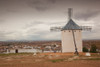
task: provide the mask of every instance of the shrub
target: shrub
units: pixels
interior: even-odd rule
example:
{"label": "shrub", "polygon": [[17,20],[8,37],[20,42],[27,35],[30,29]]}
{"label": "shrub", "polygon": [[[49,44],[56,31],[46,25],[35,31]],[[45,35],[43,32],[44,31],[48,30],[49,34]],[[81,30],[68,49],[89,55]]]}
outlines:
{"label": "shrub", "polygon": [[65,60],[63,59],[53,59],[55,60],[50,60],[50,61],[55,63],[56,62],[60,62]]}
{"label": "shrub", "polygon": [[83,47],[83,52],[88,52],[88,49],[85,47]]}
{"label": "shrub", "polygon": [[94,45],[91,45],[90,52],[92,53],[96,53],[97,52],[96,49],[97,49],[96,45],[92,44]]}

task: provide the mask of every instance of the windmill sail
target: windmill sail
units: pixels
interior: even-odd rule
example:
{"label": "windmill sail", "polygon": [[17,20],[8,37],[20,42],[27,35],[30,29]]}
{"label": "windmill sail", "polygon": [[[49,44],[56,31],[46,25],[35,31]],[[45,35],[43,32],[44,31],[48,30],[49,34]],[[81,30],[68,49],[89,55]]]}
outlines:
{"label": "windmill sail", "polygon": [[[68,22],[65,26],[53,27],[50,28],[50,31],[61,31],[62,33],[62,52],[73,52],[78,55],[78,52],[82,52],[82,40],[81,36],[82,32],[80,31],[91,31],[92,27],[93,26],[80,26],[75,23],[72,19],[72,15],[73,11],[72,13],[72,8],[69,8],[68,11],[68,17],[69,21]],[[68,49],[71,48],[73,49]],[[75,50],[74,51],[74,49],[75,49]]]}
{"label": "windmill sail", "polygon": [[51,27],[50,30],[52,32],[56,32],[66,29],[80,29],[84,31],[91,31],[92,30],[92,26],[78,26],[74,21],[73,23],[72,17],[73,9],[72,8],[68,8],[68,17],[69,21],[67,22],[71,22],[66,25],[68,26],[63,26],[55,27]]}
{"label": "windmill sail", "polygon": [[[50,30],[52,32],[58,32],[62,30],[63,28],[63,26],[58,26],[60,27],[51,27]],[[79,27],[83,30],[81,31],[91,31],[92,30],[92,26],[81,26]]]}

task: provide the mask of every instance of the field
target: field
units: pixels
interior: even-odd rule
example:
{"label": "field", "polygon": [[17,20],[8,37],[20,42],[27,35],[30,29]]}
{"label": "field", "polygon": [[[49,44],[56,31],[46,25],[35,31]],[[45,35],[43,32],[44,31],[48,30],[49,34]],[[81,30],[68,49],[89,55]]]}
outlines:
{"label": "field", "polygon": [[0,67],[100,67],[100,54],[94,53],[96,54],[91,54],[91,55],[90,57],[86,57],[85,54],[86,53],[81,53],[79,54],[81,55],[77,56],[72,53],[39,53],[35,54],[31,53],[19,53],[17,54],[0,54]]}

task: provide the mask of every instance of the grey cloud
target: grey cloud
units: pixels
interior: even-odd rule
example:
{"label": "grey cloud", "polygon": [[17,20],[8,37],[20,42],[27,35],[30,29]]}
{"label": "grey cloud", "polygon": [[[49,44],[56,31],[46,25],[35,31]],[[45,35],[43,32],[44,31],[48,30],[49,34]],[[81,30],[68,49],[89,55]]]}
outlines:
{"label": "grey cloud", "polygon": [[55,3],[56,3],[56,0],[48,0],[48,2]]}
{"label": "grey cloud", "polygon": [[100,20],[95,19],[94,22],[95,22],[93,28],[92,26],[92,30],[90,31],[83,32],[83,39],[100,39],[100,23],[98,21]]}
{"label": "grey cloud", "polygon": [[12,32],[8,31],[0,31],[0,41],[13,40],[24,40],[25,38],[22,33],[23,32],[15,31],[10,31]]}
{"label": "grey cloud", "polygon": [[97,20],[95,23],[95,26],[93,27],[93,31],[98,33],[99,32],[100,34],[100,24]]}
{"label": "grey cloud", "polygon": [[30,22],[26,24],[23,28],[27,29],[25,28],[27,28],[36,26],[40,24],[44,24],[46,22],[36,21],[32,21],[34,22]]}
{"label": "grey cloud", "polygon": [[35,9],[39,11],[44,11],[48,9],[48,7],[44,6],[36,6]]}
{"label": "grey cloud", "polygon": [[15,13],[19,11],[15,9],[6,9],[7,12]]}
{"label": "grey cloud", "polygon": [[[34,32],[33,30],[31,30],[31,33],[28,34],[28,38],[32,40],[50,40],[51,39],[53,40],[53,39],[56,39],[57,40],[60,39],[60,37],[56,37],[57,35],[55,32],[45,31],[45,30],[42,30],[42,31],[37,31],[37,32]],[[32,34],[32,31],[33,31],[33,34]],[[53,33],[51,34],[51,33]],[[53,35],[52,35],[53,34]],[[59,35],[60,35],[60,34]]]}
{"label": "grey cloud", "polygon": [[4,19],[0,19],[0,23],[4,23],[6,21]]}
{"label": "grey cloud", "polygon": [[14,33],[12,32],[10,32],[0,31],[0,39],[1,41],[9,39],[7,37],[7,35]]}
{"label": "grey cloud", "polygon": [[[2,3],[1,0],[0,1],[0,6],[2,9],[1,10],[0,13],[1,20],[0,18],[0,23],[4,23],[5,24],[1,24],[1,27],[6,26],[7,26],[7,28],[5,27],[4,30],[8,31],[8,32],[6,32],[2,31],[2,27],[0,30],[1,30],[0,33],[0,38],[1,38],[0,40],[5,40],[9,39],[10,40],[16,38],[14,39],[21,40],[25,40],[23,39],[31,40],[29,39],[33,40],[46,39],[44,40],[49,39],[58,39],[56,38],[61,36],[60,35],[56,35],[56,33],[50,32],[49,29],[51,27],[55,25],[55,26],[60,25],[64,25],[68,22],[66,20],[66,22],[61,18],[66,18],[63,16],[66,16],[61,14],[68,9],[66,8],[72,6],[72,7],[76,9],[75,10],[76,12],[74,17],[79,20],[79,22],[83,21],[84,23],[84,20],[87,20],[88,23],[92,20],[94,23],[98,25],[95,25],[95,29],[91,32],[86,32],[84,36],[88,39],[88,38],[90,39],[94,37],[97,38],[99,37],[100,39],[99,35],[100,31],[99,33],[100,27],[99,29],[100,24],[97,23],[99,22],[99,18],[98,21],[95,21],[91,19],[94,19],[94,18],[96,19],[99,14],[100,11],[99,10],[95,10],[100,6],[98,3],[100,3],[100,1],[94,0],[78,0],[80,1],[76,0],[77,1],[71,0],[8,0],[10,1],[4,0],[6,1],[2,0]],[[16,31],[14,32],[9,32],[9,31],[14,31],[11,29],[15,28],[14,29],[14,30],[18,29],[16,33]],[[37,11],[39,11],[47,11],[42,14],[40,14],[42,13]],[[9,22],[13,22],[12,26],[11,24],[9,24],[7,23]],[[19,25],[19,26],[14,28],[14,26],[13,25]],[[88,8],[92,10],[86,11],[86,8],[87,10]],[[23,28],[21,28],[25,25],[23,24],[26,24],[27,25]],[[43,21],[38,21],[40,20],[45,20]],[[31,22],[29,21],[33,21],[34,22]],[[77,11],[81,10],[80,11],[80,12]],[[34,21],[35,19],[37,21]],[[9,27],[10,25],[11,25],[11,27]],[[18,11],[17,13],[15,12]],[[52,19],[54,19],[55,17],[55,20]],[[60,17],[60,22],[59,20]],[[19,22],[18,24],[16,23]],[[62,19],[62,23],[61,21]],[[19,27],[20,25],[21,27]],[[42,17],[43,16],[45,17]],[[54,18],[53,17],[54,15]]]}
{"label": "grey cloud", "polygon": [[[50,30],[49,31],[50,27],[49,28],[43,27],[42,25],[41,28],[35,27],[35,26],[38,26],[38,24],[45,23],[45,24],[43,24],[43,25],[50,26],[44,22],[39,22],[34,25],[34,23],[32,23],[29,26],[27,26],[27,28],[25,29],[27,31],[25,32],[26,35],[25,35],[27,40],[28,39],[28,40],[50,40],[50,39],[60,39],[60,37],[55,37],[55,36],[58,36],[56,35],[57,32],[50,32]],[[46,28],[45,30],[44,28]],[[53,33],[51,34],[51,33]],[[53,34],[53,35],[52,35]],[[60,34],[59,35],[60,35]]]}
{"label": "grey cloud", "polygon": [[[35,22],[31,22],[27,24],[23,27],[25,29],[36,26],[40,24],[42,24],[47,25],[51,27],[56,25],[57,26],[62,26],[63,25],[64,27],[64,24],[68,23],[64,21],[60,22],[59,21],[57,22],[49,22],[37,21],[33,21]],[[33,30],[37,30],[35,27]]]}
{"label": "grey cloud", "polygon": [[51,8],[51,7],[55,2],[56,4],[56,0],[29,0],[28,2],[28,6],[29,6],[36,9],[36,10],[40,11],[44,11]]}
{"label": "grey cloud", "polygon": [[81,12],[76,13],[74,16],[75,19],[81,20],[85,20],[86,21],[94,18],[98,15],[100,14],[100,11],[94,11],[90,10],[92,11],[89,10],[84,12],[83,11]]}
{"label": "grey cloud", "polygon": [[46,22],[38,21],[33,21],[35,22],[31,22],[30,25],[33,25],[42,24]]}
{"label": "grey cloud", "polygon": [[6,36],[5,37],[6,33],[2,31],[0,31],[0,32],[0,40],[4,40]]}
{"label": "grey cloud", "polygon": [[82,35],[83,39],[100,39],[100,35],[99,34],[100,32],[99,31],[95,29],[95,30],[83,32],[83,37]]}

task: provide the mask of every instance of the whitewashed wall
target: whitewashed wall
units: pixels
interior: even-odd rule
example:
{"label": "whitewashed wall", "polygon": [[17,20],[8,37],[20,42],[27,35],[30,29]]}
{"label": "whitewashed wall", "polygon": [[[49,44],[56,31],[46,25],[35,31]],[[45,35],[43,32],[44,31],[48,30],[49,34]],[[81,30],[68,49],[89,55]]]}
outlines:
{"label": "whitewashed wall", "polygon": [[[41,50],[35,49],[18,49],[18,53],[30,53],[39,52],[43,52]],[[14,48],[13,50],[9,50],[11,51],[6,53],[15,53],[15,52]]]}
{"label": "whitewashed wall", "polygon": [[[62,52],[75,52],[75,47],[72,33],[72,30],[63,30],[62,33]],[[78,52],[82,52],[82,34],[81,30],[76,30],[74,31],[76,43],[78,50]]]}

